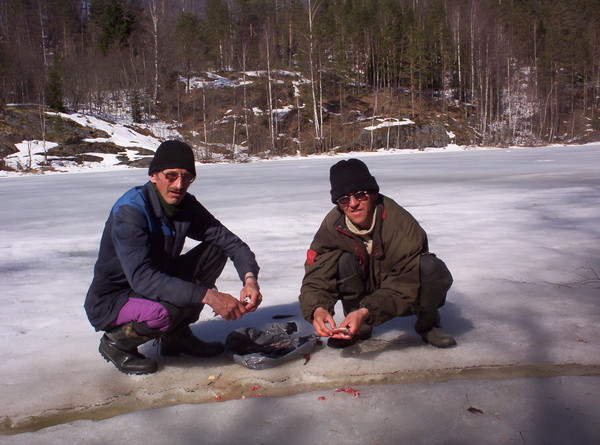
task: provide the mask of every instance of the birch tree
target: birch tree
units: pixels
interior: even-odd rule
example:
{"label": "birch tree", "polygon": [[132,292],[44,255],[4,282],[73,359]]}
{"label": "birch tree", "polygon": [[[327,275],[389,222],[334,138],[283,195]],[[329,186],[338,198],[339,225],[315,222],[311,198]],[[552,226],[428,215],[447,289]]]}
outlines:
{"label": "birch tree", "polygon": [[164,0],[148,0],[148,4],[152,27],[153,57],[153,74],[152,97],[152,103],[154,110],[158,103],[159,75],[159,25],[164,7]]}
{"label": "birch tree", "polygon": [[322,147],[323,137],[322,133],[321,120],[319,114],[320,104],[317,100],[317,84],[315,72],[315,54],[316,50],[315,37],[313,30],[314,28],[315,16],[320,6],[320,2],[317,0],[308,0],[308,23],[309,27],[308,44],[309,45],[308,52],[310,76],[311,94],[313,109],[313,121],[315,136],[315,140],[320,151]]}

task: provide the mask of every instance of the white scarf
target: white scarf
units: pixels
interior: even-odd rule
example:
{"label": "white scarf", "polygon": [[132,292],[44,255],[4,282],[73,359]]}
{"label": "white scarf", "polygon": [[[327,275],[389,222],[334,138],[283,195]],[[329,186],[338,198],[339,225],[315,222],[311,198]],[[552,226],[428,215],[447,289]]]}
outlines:
{"label": "white scarf", "polygon": [[369,229],[361,229],[355,226],[346,215],[345,217],[345,221],[349,230],[354,234],[362,238],[365,246],[369,254],[371,254],[373,242],[372,233],[374,229],[375,224],[377,215],[377,209],[375,209],[372,220],[372,223]]}

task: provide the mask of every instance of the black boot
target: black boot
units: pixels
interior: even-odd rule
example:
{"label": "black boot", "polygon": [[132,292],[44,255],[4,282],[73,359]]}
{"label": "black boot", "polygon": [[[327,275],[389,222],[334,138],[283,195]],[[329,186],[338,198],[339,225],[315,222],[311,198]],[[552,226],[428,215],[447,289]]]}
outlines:
{"label": "black boot", "polygon": [[327,342],[327,344],[329,347],[341,349],[351,346],[357,342],[371,338],[372,332],[372,328],[369,326],[363,325],[357,334],[349,339],[338,338],[330,337]]}
{"label": "black boot", "polygon": [[417,321],[415,325],[415,330],[421,337],[423,341],[439,348],[447,348],[457,345],[456,340],[449,334],[444,331],[440,326],[440,316],[439,311],[422,311],[417,314]]}
{"label": "black boot", "polygon": [[157,362],[147,358],[138,352],[137,347],[151,339],[151,338],[137,335],[134,330],[131,323],[128,323],[104,334],[100,342],[99,351],[102,356],[108,361],[113,363],[119,371],[128,374],[148,374],[156,372],[158,368]]}
{"label": "black boot", "polygon": [[165,356],[176,356],[183,354],[198,357],[211,357],[219,355],[224,351],[224,344],[217,342],[212,342],[208,343],[201,340],[194,336],[193,332],[189,326],[185,327],[174,332],[169,333],[162,335],[161,354]]}

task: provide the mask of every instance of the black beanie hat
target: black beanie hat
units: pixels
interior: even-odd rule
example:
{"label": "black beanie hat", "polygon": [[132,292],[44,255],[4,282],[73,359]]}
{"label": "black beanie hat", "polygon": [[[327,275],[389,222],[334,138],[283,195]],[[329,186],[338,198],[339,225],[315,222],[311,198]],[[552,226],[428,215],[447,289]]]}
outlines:
{"label": "black beanie hat", "polygon": [[149,167],[148,174],[149,174],[171,168],[179,168],[184,169],[196,177],[195,162],[194,155],[191,147],[186,143],[176,140],[168,140],[159,145],[151,162]]}
{"label": "black beanie hat", "polygon": [[375,179],[370,173],[365,163],[358,159],[341,160],[330,168],[331,198],[334,205],[340,197],[359,191],[379,192],[379,187]]}

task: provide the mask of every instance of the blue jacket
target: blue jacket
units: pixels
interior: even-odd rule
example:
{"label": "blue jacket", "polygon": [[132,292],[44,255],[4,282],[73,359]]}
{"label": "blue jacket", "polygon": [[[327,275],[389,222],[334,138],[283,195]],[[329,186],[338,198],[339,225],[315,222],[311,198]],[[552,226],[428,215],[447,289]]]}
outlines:
{"label": "blue jacket", "polygon": [[94,270],[94,277],[87,294],[84,306],[89,320],[96,330],[105,330],[116,318],[132,291],[149,299],[166,301],[180,307],[199,305],[204,297],[206,288],[176,277],[175,260],[181,253],[187,236],[194,240],[208,242],[220,248],[233,262],[242,280],[246,273],[251,272],[257,275],[259,270],[254,254],[242,240],[224,226],[188,192],[180,204],[181,212],[171,221],[165,216],[152,182],[148,182],[143,186],[135,187],[124,194],[114,205],[104,228],[97,261]]}

